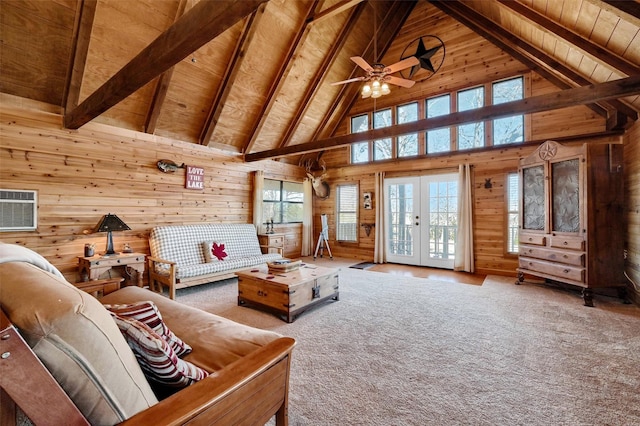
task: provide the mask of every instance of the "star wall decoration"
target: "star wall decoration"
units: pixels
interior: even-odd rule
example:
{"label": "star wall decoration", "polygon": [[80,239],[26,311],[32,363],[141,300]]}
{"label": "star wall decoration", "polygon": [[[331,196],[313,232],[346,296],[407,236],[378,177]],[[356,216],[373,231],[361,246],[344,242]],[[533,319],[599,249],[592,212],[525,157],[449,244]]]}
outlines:
{"label": "star wall decoration", "polygon": [[[445,47],[444,43],[439,37],[432,35],[426,35],[418,38],[409,43],[402,54],[401,59],[405,59],[409,57],[414,56],[419,59],[420,63],[406,70],[401,71],[402,78],[412,79],[416,77],[420,80],[424,80],[434,75],[440,68],[444,62],[445,54]],[[426,72],[421,73],[422,69]]]}

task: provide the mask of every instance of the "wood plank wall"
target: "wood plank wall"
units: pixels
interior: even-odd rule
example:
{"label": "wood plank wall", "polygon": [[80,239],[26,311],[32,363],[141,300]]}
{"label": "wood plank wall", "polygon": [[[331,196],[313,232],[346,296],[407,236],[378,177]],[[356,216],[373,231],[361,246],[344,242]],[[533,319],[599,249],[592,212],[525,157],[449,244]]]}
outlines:
{"label": "wood plank wall", "polygon": [[[152,226],[208,222],[231,223],[252,223],[252,209],[253,171],[263,169],[266,177],[302,181],[305,171],[299,167],[272,161],[245,164],[239,156],[201,146],[99,124],[91,123],[76,131],[64,130],[61,125],[63,119],[55,107],[2,95],[0,105],[0,188],[38,190],[38,230],[34,232],[0,232],[0,241],[24,245],[40,253],[62,271],[69,280],[76,281],[77,256],[82,255],[84,243],[96,243],[97,252],[105,251],[106,233],[93,234],[93,229],[105,213],[116,213],[132,230],[113,234],[115,249],[120,250],[126,241],[135,251],[149,254],[148,236]],[[204,191],[185,190],[185,171],[181,169],[174,173],[162,173],[155,165],[161,159],[203,167],[205,175]],[[287,256],[299,256],[301,226],[275,227],[275,231],[287,234]]]}
{"label": "wood plank wall", "polygon": [[624,145],[625,201],[625,219],[627,231],[625,242],[625,246],[627,249],[627,258],[625,264],[625,271],[634,284],[634,289],[633,296],[637,304],[640,304],[640,122],[636,122],[628,131],[624,137],[625,147]]}

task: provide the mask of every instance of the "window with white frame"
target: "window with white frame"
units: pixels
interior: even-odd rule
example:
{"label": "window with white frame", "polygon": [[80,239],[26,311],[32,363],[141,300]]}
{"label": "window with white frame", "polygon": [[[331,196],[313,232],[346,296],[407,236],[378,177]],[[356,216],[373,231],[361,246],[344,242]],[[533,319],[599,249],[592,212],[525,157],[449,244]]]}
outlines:
{"label": "window with white frame", "polygon": [[[484,120],[439,128],[431,128],[421,132],[396,136],[388,138],[359,142],[351,144],[351,164],[357,164],[423,155],[446,153],[457,150],[465,150],[519,143],[525,141],[525,115],[520,114],[489,120]],[[372,129],[378,129],[451,114],[457,112],[468,111],[491,105],[516,101],[524,99],[526,80],[524,76],[518,76],[435,96],[418,102],[411,102],[393,107],[361,114],[351,117],[351,133],[363,132]]]}
{"label": "window with white frame", "polygon": [[[524,115],[521,114],[512,116],[499,118],[493,120],[493,145],[500,145],[524,141]],[[517,77],[492,84],[492,104],[494,105],[524,99],[524,81],[523,77]]]}
{"label": "window with white frame", "polygon": [[506,194],[507,216],[507,253],[518,254],[518,249],[519,207],[519,177],[518,173],[513,172],[507,174]]}
{"label": "window with white frame", "polygon": [[[413,133],[399,136],[397,140],[397,157],[409,157],[418,155],[418,133]],[[418,120],[418,103],[416,102],[407,104],[396,107],[397,123],[400,124],[414,122]]]}
{"label": "window with white frame", "polygon": [[[426,131],[426,153],[432,153],[449,152],[451,149],[451,129],[448,127],[437,129]],[[450,106],[451,96],[447,94],[428,99],[426,101],[426,117],[431,118],[449,114],[451,110]]]}
{"label": "window with white frame", "polygon": [[[392,138],[384,138],[386,139],[374,140],[373,161],[390,159],[393,155],[392,148]],[[373,113],[373,128],[378,129],[391,126],[392,124],[392,116],[391,109],[384,109]]]}
{"label": "window with white frame", "polygon": [[340,241],[357,242],[358,193],[358,186],[355,184],[343,184],[337,186],[337,196],[336,203],[337,207],[336,234],[336,240]]}
{"label": "window with white frame", "polygon": [[[485,145],[485,126],[484,121],[462,124],[458,126],[458,149],[463,150],[482,147]],[[484,106],[484,86],[477,87],[458,92],[457,103],[459,112],[480,108]]]}
{"label": "window with white frame", "polygon": [[[351,163],[364,163],[369,162],[369,142],[359,142],[351,145]],[[362,114],[351,118],[351,133],[357,133],[369,130],[369,114]]]}

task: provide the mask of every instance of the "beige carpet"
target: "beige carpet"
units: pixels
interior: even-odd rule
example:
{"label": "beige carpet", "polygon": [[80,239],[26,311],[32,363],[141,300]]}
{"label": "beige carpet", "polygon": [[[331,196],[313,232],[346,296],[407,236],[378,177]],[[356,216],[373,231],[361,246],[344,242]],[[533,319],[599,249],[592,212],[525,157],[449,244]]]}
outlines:
{"label": "beige carpet", "polygon": [[237,305],[237,284],[233,281],[179,290],[177,300],[255,327],[273,330],[297,339],[292,366],[290,392],[290,425],[640,425],[640,307],[622,304],[618,299],[596,296],[594,308],[583,307],[579,294],[532,284],[516,286],[512,278],[489,276],[482,286],[449,283],[346,268],[340,270],[340,299],[304,313],[290,325],[271,315]]}

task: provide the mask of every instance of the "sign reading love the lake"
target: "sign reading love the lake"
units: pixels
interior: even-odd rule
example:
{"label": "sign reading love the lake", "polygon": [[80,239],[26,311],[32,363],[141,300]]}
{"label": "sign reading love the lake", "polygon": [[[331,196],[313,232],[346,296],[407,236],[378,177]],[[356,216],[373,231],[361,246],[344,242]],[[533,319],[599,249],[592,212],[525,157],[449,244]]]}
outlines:
{"label": "sign reading love the lake", "polygon": [[200,190],[204,189],[204,168],[193,166],[186,165],[186,179],[185,188],[187,189]]}

